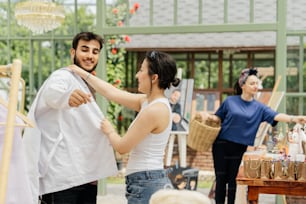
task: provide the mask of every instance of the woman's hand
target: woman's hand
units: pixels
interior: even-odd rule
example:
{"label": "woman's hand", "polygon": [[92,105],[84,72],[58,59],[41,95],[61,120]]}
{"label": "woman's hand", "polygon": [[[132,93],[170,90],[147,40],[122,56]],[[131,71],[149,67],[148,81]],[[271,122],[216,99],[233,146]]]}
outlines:
{"label": "woman's hand", "polygon": [[201,120],[199,121],[213,121],[213,115],[207,112],[201,111],[202,112],[197,112],[196,117],[197,118]]}
{"label": "woman's hand", "polygon": [[219,117],[216,116],[216,115],[203,111],[201,112],[197,112],[196,117],[197,119],[197,117],[199,118],[200,116],[200,121],[210,121],[215,123],[219,123],[220,121]]}
{"label": "woman's hand", "polygon": [[300,115],[296,116],[292,116],[291,121],[292,122],[303,124],[305,124],[306,122],[306,116]]}
{"label": "woman's hand", "polygon": [[74,73],[78,74],[78,70],[80,69],[82,68],[80,68],[76,65],[74,64],[72,64],[67,67]]}
{"label": "woman's hand", "polygon": [[114,128],[110,122],[105,118],[101,121],[101,125],[100,127],[103,133],[108,137],[113,133],[117,133],[116,132]]}
{"label": "woman's hand", "polygon": [[87,80],[91,74],[92,73],[89,73],[83,69],[78,66],[74,64],[72,64],[68,66],[68,69],[72,70],[70,71],[78,75],[84,79]]}

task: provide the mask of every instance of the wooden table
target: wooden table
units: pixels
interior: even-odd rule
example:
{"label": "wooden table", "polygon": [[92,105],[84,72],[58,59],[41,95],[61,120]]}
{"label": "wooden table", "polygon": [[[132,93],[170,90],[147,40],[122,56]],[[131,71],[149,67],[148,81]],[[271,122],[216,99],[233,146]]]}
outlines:
{"label": "wooden table", "polygon": [[236,180],[238,185],[247,185],[248,189],[247,199],[249,204],[257,204],[258,202],[258,198],[260,193],[269,194],[279,194],[283,195],[302,196],[306,196],[306,182],[298,181],[279,180],[269,179],[257,179],[247,178],[240,176],[238,176]]}

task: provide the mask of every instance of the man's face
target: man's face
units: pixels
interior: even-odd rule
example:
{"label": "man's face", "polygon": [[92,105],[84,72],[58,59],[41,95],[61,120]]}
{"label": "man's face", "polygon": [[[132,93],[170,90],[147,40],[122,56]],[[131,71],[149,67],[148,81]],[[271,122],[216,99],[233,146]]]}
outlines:
{"label": "man's face", "polygon": [[80,40],[76,49],[71,49],[70,53],[73,60],[73,63],[80,67],[89,72],[92,72],[96,67],[98,63],[100,51],[100,45],[98,41],[94,40],[87,41],[83,40]]}
{"label": "man's face", "polygon": [[178,102],[179,100],[181,95],[180,91],[176,90],[171,94],[171,95],[170,99],[173,104],[174,102],[174,104]]}

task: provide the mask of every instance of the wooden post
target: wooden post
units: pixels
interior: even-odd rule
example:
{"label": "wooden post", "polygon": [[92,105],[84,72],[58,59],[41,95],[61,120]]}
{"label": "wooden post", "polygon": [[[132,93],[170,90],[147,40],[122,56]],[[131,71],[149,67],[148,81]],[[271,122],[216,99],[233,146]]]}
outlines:
{"label": "wooden post", "polygon": [[14,60],[11,68],[12,70],[11,85],[9,95],[9,101],[8,110],[5,129],[4,140],[1,162],[0,171],[0,204],[5,204],[6,199],[6,195],[8,180],[9,167],[11,159],[12,148],[15,125],[17,108],[19,82],[21,74],[21,61],[16,59],[17,60]]}

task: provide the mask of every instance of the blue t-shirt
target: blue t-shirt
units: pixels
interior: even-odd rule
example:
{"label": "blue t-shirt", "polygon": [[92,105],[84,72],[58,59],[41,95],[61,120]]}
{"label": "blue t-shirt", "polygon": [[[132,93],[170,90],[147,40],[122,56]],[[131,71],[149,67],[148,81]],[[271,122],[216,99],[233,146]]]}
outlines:
{"label": "blue t-shirt", "polygon": [[275,117],[278,113],[269,107],[262,103],[256,100],[248,101],[243,100],[240,95],[226,97],[228,98],[224,101],[221,105],[215,114],[221,119],[221,129],[217,139],[222,139],[233,142],[246,145],[254,145],[254,141],[259,127],[261,123],[265,121],[273,126],[277,125],[277,121],[273,121]]}

